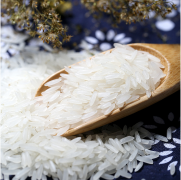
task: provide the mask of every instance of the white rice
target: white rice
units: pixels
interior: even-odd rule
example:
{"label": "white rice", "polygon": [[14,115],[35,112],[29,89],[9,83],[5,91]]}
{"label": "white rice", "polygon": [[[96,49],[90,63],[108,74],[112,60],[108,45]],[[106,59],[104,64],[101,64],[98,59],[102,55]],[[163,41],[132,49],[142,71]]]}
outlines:
{"label": "white rice", "polygon": [[139,134],[138,131],[135,131],[136,140],[139,144],[141,141],[141,139]]}
{"label": "white rice", "polygon": [[101,177],[107,180],[111,180],[114,179],[114,176],[104,173]]}
{"label": "white rice", "polygon": [[135,149],[129,158],[129,161],[133,161],[136,156],[137,156],[138,150],[139,149]]}
{"label": "white rice", "polygon": [[[34,98],[37,89],[44,79],[63,67],[80,60],[81,56],[86,58],[91,55],[85,52],[77,53],[71,51],[52,54],[44,52],[30,53],[26,51],[19,55],[14,56],[11,60],[2,61],[2,91],[1,104],[2,110],[1,133],[1,161],[2,173],[5,179],[10,175],[15,175],[15,179],[25,179],[29,176],[33,180],[40,179],[47,180],[46,176],[51,176],[55,180],[59,179],[66,180],[88,179],[95,180],[100,178],[111,179],[121,176],[128,178],[132,178],[128,172],[138,171],[143,166],[143,162],[151,164],[153,163],[152,159],[159,155],[153,151],[147,150],[153,145],[143,137],[152,137],[151,133],[141,127],[144,123],[140,122],[131,127],[124,126],[123,130],[116,125],[103,127],[101,131],[96,134],[93,131],[83,134],[66,138],[59,136],[72,127],[96,115],[109,114],[112,110],[136,99],[145,93],[149,87],[151,92],[154,88],[148,84],[145,80],[152,79],[152,83],[159,82],[159,78],[149,73],[149,68],[155,64],[148,64],[152,61],[160,62],[157,58],[150,56],[144,60],[143,56],[138,52],[129,47],[116,44],[114,45],[119,48],[120,52],[116,48],[114,53],[120,55],[121,59],[109,59],[112,54],[108,52],[105,59],[101,60],[101,55],[81,63],[73,68],[65,68],[69,75],[47,83],[50,89],[43,93],[43,97]],[[135,79],[130,78],[125,81],[126,77],[131,75],[135,70],[139,70]],[[131,57],[129,51],[134,51]],[[121,55],[120,51],[124,53],[124,49],[126,53]],[[125,63],[123,67],[119,66],[123,63]],[[71,73],[76,74],[71,77]],[[138,61],[142,61],[143,65]],[[143,77],[139,75],[143,73]],[[137,91],[139,95],[135,95]],[[122,96],[122,91],[125,96]]]}
{"label": "white rice", "polygon": [[[158,85],[161,78],[165,76],[159,67],[159,63],[155,63],[155,58],[152,56],[148,56],[148,53],[143,54],[142,52],[135,50],[131,47],[115,44],[115,48],[110,53],[109,51],[105,54],[100,54],[74,65],[70,68],[66,67],[65,69],[68,74],[60,74],[61,78],[55,79],[46,83],[45,86],[50,87],[46,91],[42,92],[42,96],[34,99],[34,104],[37,108],[32,108],[31,112],[37,116],[41,116],[43,124],[44,121],[44,128],[53,127],[56,131],[57,136],[61,135],[69,129],[102,115],[108,115],[115,109],[120,108],[146,94],[147,94],[150,98],[150,94],[148,95],[148,91],[151,93],[155,88],[151,87]],[[140,128],[139,131],[146,134],[147,130]],[[125,136],[127,132],[126,125],[123,129]],[[140,127],[142,123],[135,125],[136,126],[133,128]],[[40,70],[37,72],[44,72],[47,68]],[[160,74],[155,77],[155,73]],[[39,82],[37,82],[35,86],[37,87]],[[43,116],[46,112],[48,116]],[[62,127],[62,131],[58,129]],[[19,123],[16,120],[15,123]]]}
{"label": "white rice", "polygon": [[133,140],[134,140],[134,137],[128,136],[126,137],[121,139],[120,142],[122,144],[124,144]]}
{"label": "white rice", "polygon": [[136,167],[135,170],[135,172],[139,171],[142,167],[143,166],[143,162],[141,160]]}
{"label": "white rice", "polygon": [[172,137],[172,130],[170,126],[167,130],[167,139],[169,139],[169,141]]}
{"label": "white rice", "polygon": [[120,176],[130,179],[132,176],[132,175],[128,173],[123,170],[118,170],[115,175],[114,178],[118,178]]}
{"label": "white rice", "polygon": [[140,157],[142,156],[138,156],[135,158],[139,161],[145,162],[143,163],[153,164],[153,163],[152,159],[149,158],[145,156]]}
{"label": "white rice", "polygon": [[170,166],[170,174],[173,175],[175,174],[175,166],[173,162]]}
{"label": "white rice", "polygon": [[161,135],[154,135],[155,138],[164,142],[168,142],[168,139],[165,137]]}

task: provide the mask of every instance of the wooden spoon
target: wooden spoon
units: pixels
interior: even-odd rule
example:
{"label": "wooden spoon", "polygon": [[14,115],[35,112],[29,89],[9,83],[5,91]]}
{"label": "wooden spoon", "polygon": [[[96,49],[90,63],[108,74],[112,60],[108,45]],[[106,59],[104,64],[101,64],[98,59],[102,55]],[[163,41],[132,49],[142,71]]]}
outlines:
{"label": "wooden spoon", "polygon": [[[74,128],[70,129],[65,133],[64,132],[63,136],[69,136],[79,134],[96,128],[107,124],[115,121],[143,109],[159,101],[172,94],[180,89],[180,45],[155,44],[131,44],[129,45],[135,49],[145,51],[159,58],[161,62],[165,67],[163,71],[166,75],[161,81],[160,85],[157,88],[152,94],[153,95],[149,98],[148,99],[146,95],[135,101],[123,107],[124,108],[114,110],[110,115],[103,115],[97,118],[93,119]],[[42,83],[37,91],[36,96],[41,96],[41,92],[45,91],[48,87],[43,85],[47,82],[60,77],[60,73],[67,73],[64,68],[49,77]]]}

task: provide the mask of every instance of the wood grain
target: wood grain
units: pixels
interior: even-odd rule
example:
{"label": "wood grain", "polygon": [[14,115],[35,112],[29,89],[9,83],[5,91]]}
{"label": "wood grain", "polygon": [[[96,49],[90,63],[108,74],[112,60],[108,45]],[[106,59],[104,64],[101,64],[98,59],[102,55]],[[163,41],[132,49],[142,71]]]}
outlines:
{"label": "wood grain", "polygon": [[[125,106],[123,108],[114,110],[110,115],[106,116],[104,115],[99,117],[92,120],[67,131],[63,136],[69,136],[85,132],[96,128],[115,121],[122,118],[141,110],[159,101],[172,94],[180,89],[180,45],[155,44],[143,44],[137,43],[139,44],[131,44],[129,45],[135,49],[144,51],[148,52],[153,55],[154,55],[160,59],[162,64],[166,67],[165,68],[163,72],[167,75],[161,80],[161,84],[157,88],[152,94],[152,97],[148,98],[145,96],[141,97],[140,99]],[[49,81],[57,78],[60,77],[60,73],[65,73],[67,72],[63,69],[62,69],[51,76],[44,81],[41,85],[37,92],[36,96],[40,96],[43,91],[47,89],[48,88],[44,86],[45,83]]]}

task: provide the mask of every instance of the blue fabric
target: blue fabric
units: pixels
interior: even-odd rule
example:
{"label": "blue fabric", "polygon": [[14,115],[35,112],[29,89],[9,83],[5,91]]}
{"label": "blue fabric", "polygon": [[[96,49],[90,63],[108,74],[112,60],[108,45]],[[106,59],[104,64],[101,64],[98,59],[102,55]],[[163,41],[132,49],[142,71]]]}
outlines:
{"label": "blue fabric", "polygon": [[[177,9],[176,14],[173,14],[172,17],[167,17],[166,20],[168,20],[167,26],[169,26],[173,24],[174,28],[168,31],[162,30],[161,30],[156,27],[157,23],[161,22],[163,20],[159,17],[157,18],[153,18],[153,17],[148,20],[142,22],[128,25],[127,26],[125,22],[120,22],[122,23],[118,24],[118,28],[113,28],[111,25],[109,17],[105,15],[103,18],[97,20],[92,17],[93,16],[85,17],[85,15],[88,11],[84,8],[84,6],[79,3],[74,3],[80,1],[76,1],[74,0],[72,1],[74,5],[72,10],[66,13],[68,15],[63,17],[63,23],[69,27],[68,34],[72,35],[71,41],[68,43],[64,44],[64,47],[71,48],[76,48],[72,46],[74,43],[79,44],[80,44],[81,40],[85,39],[85,36],[90,36],[95,37],[95,34],[96,30],[99,30],[106,34],[110,29],[113,29],[117,34],[121,33],[125,33],[126,37],[131,37],[132,39],[133,40],[129,43],[150,43],[163,44],[161,43],[170,44],[180,44],[180,13],[179,11],[180,5],[177,6],[178,10]],[[106,41],[99,41],[99,45],[103,42],[108,42],[112,45],[113,45],[113,41],[109,41],[105,40]],[[179,3],[179,0],[174,0]]]}

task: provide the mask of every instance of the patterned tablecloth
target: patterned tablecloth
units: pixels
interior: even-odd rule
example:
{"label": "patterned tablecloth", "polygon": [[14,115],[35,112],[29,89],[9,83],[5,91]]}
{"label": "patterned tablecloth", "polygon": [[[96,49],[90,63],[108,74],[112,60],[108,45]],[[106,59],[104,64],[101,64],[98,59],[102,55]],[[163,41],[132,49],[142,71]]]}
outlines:
{"label": "patterned tablecloth", "polygon": [[[154,18],[154,13],[150,13],[151,19],[144,22],[128,25],[123,22],[117,26],[119,28],[114,28],[109,24],[110,19],[106,16],[96,21],[92,16],[88,16],[87,10],[82,6],[78,0],[72,2],[74,3],[73,9],[63,18],[63,23],[69,26],[68,34],[73,35],[71,41],[65,45],[65,47],[78,50],[82,47],[89,49],[94,49],[103,51],[112,48],[114,43],[117,42],[124,44],[131,43],[155,43],[180,44],[180,0],[174,0],[178,7],[178,10],[173,10],[171,14],[167,15],[166,19],[161,19],[161,17]],[[133,173],[132,179],[135,180],[176,180],[180,179],[180,173],[181,169],[180,164],[180,90],[159,102],[147,108],[127,117],[115,122],[122,126],[126,123],[128,126],[140,121],[144,122],[144,127],[150,131],[156,133],[166,136],[167,127],[173,126],[173,139],[166,143],[157,141],[153,147],[153,150],[160,152],[160,157],[154,160],[154,165],[144,165],[140,172]],[[176,172],[174,176],[171,176],[169,171],[170,167],[170,163],[174,163],[176,167]],[[121,180],[126,178],[117,178]]]}

